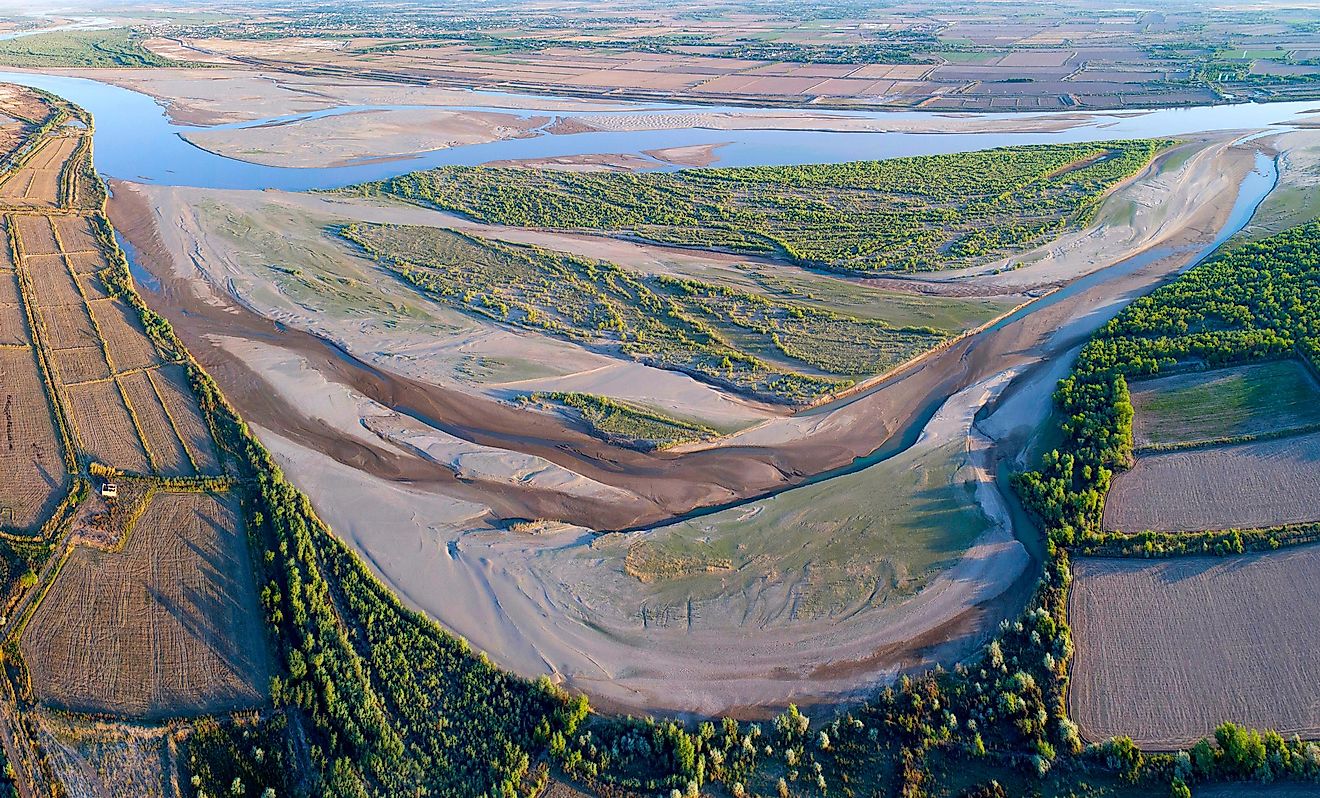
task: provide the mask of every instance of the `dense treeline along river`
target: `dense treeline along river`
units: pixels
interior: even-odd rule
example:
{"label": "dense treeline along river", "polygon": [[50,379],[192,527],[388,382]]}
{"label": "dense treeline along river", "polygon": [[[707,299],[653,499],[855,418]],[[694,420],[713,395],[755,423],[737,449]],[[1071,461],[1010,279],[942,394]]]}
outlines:
{"label": "dense treeline along river", "polygon": [[[185,140],[180,134],[207,129],[173,124],[165,107],[149,95],[91,79],[20,72],[0,72],[0,80],[50,91],[88,110],[95,117],[96,164],[107,177],[154,184],[234,189],[278,189],[294,191],[337,188],[442,165],[474,165],[500,160],[607,154],[643,155],[648,150],[695,145],[716,145],[717,166],[737,166],[824,163],[963,152],[1000,146],[1113,140],[1285,126],[1309,118],[1316,110],[1315,102],[1222,105],[1135,112],[1085,114],[1077,125],[1053,132],[914,133],[902,132],[824,132],[816,130],[719,130],[697,127],[667,130],[554,134],[541,127],[531,137],[437,150],[403,158],[324,168],[292,168],[253,164],[206,151]],[[474,94],[490,105],[474,106],[342,106],[309,113],[217,126],[221,129],[250,128],[363,111],[416,108],[495,111],[523,117],[560,117],[564,113],[535,110],[535,98],[519,97],[521,108],[500,108],[501,94]],[[592,116],[612,113],[672,115],[676,112],[747,112],[759,109],[667,104],[637,104],[615,112],[590,112]],[[828,112],[829,116],[902,121],[947,120],[948,114],[937,112]],[[1027,119],[1078,118],[1076,112],[985,114],[977,119],[1002,123],[1005,128]],[[773,109],[775,116],[803,115],[820,118],[821,109]]]}

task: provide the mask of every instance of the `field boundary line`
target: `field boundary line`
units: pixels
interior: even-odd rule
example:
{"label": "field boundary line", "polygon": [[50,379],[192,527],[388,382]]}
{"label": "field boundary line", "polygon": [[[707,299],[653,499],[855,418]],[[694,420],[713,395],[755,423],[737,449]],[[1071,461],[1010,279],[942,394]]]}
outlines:
{"label": "field boundary line", "polygon": [[[158,368],[158,366],[152,366],[148,367],[137,367],[121,371],[115,372],[106,377],[63,383],[67,387],[74,387],[98,384],[108,382],[118,377],[130,376],[135,374],[147,372]],[[54,350],[57,355],[61,352],[78,350],[78,346],[73,348]]]}
{"label": "field boundary line", "polygon": [[1299,345],[1295,345],[1296,354],[1303,366],[1312,377],[1320,384],[1320,364],[1317,364]]}

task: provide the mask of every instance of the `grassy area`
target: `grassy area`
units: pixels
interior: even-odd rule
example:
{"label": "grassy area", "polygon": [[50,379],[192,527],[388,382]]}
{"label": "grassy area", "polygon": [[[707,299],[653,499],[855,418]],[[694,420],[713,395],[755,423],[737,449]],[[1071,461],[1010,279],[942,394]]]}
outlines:
{"label": "grassy area", "polygon": [[881,373],[944,341],[951,333],[930,327],[892,325],[700,281],[634,273],[614,264],[528,246],[499,243],[436,228],[355,224],[340,231],[388,270],[434,298],[465,311],[595,347],[608,348],[650,365],[689,373],[701,379],[776,401],[802,403],[851,385],[857,377]]}
{"label": "grassy area", "polygon": [[590,230],[639,237],[651,241],[781,256],[797,263],[848,272],[939,270],[982,263],[1031,247],[1089,220],[1104,192],[1146,165],[1169,141],[1143,141],[1011,147],[979,152],[826,165],[698,169],[666,173],[577,173],[551,170],[443,167],[345,190],[351,194],[393,196],[466,214],[482,221],[528,227]]}
{"label": "grassy area", "polygon": [[1131,393],[1134,410],[1134,442],[1137,447],[1224,440],[1310,427],[1320,423],[1320,395],[1315,380],[1297,360],[1287,360],[1161,378],[1132,384]]}
{"label": "grassy area", "polygon": [[24,67],[131,67],[188,66],[183,62],[177,62],[152,53],[141,46],[141,36],[123,28],[96,31],[61,31],[34,35],[0,41],[0,64]]}
{"label": "grassy area", "polygon": [[704,440],[718,436],[718,431],[707,426],[677,418],[633,404],[595,395],[572,392],[538,392],[524,397],[527,402],[568,409],[590,427],[593,433],[609,441],[645,450],[664,449],[683,443]]}

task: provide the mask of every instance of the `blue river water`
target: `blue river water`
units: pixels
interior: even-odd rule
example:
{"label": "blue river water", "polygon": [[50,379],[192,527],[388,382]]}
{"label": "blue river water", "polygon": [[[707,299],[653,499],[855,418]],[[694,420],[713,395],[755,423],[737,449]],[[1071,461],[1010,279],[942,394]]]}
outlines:
{"label": "blue river water", "polygon": [[[194,146],[180,135],[203,128],[174,124],[164,107],[149,95],[86,78],[0,71],[0,80],[47,90],[87,109],[95,118],[96,167],[107,177],[148,183],[212,188],[304,190],[330,189],[443,165],[473,165],[499,160],[593,154],[641,154],[648,150],[689,145],[719,145],[717,165],[732,166],[825,163],[959,152],[1009,145],[1094,141],[1141,137],[1179,136],[1206,132],[1286,127],[1315,116],[1317,102],[1224,105],[1090,115],[1085,123],[1055,132],[902,133],[888,132],[824,132],[812,130],[717,130],[699,127],[654,131],[592,132],[558,135],[537,129],[532,137],[443,149],[398,159],[322,168],[301,168],[258,165],[215,154]],[[353,106],[220,126],[227,129],[285,124],[305,119],[376,109],[408,109],[422,106]],[[473,92],[474,104],[443,108],[505,111],[523,117],[561,115],[519,102],[517,109],[498,107],[504,95]],[[944,116],[937,112],[830,112],[839,116],[913,121]],[[734,109],[673,104],[637,104],[627,114],[671,114],[676,111],[717,111]],[[1007,121],[1051,116],[1047,114],[1015,113],[979,117]],[[775,109],[776,115],[821,114],[820,110],[799,111]]]}

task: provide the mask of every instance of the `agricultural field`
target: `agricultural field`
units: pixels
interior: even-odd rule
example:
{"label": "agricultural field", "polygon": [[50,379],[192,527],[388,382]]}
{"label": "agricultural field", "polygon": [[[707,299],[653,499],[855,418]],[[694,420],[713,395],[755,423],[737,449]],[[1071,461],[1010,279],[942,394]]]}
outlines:
{"label": "agricultural field", "polygon": [[297,69],[323,75],[389,77],[450,87],[651,99],[694,98],[714,103],[806,104],[829,107],[922,108],[959,111],[1019,111],[1159,107],[1247,98],[1258,100],[1315,97],[1317,74],[1312,55],[1320,46],[1312,8],[1272,6],[1259,13],[1187,3],[1170,7],[1117,9],[1068,0],[1030,9],[994,4],[899,3],[834,9],[826,18],[808,4],[703,5],[694,9],[631,4],[584,8],[418,9],[403,5],[376,7],[373,14],[311,9],[298,14],[274,11],[259,19],[229,16],[197,22],[180,19],[149,46],[161,54],[253,64],[268,69]]}
{"label": "agricultural field", "polygon": [[1311,372],[1297,359],[1164,377],[1131,383],[1131,399],[1135,412],[1133,426],[1134,445],[1138,450],[1178,447],[1242,439],[1267,434],[1272,436],[1320,425],[1320,388]]}
{"label": "agricultural field", "polygon": [[112,379],[65,386],[64,392],[68,397],[72,423],[79,443],[79,449],[95,462],[118,469],[138,474],[150,474],[152,468],[135,419],[127,406],[117,381]]}
{"label": "agricultural field", "polygon": [[[0,502],[0,529],[26,531],[39,527],[62,494],[69,481],[63,447],[52,415],[52,409],[31,347],[0,346],[0,472],[0,483],[6,487]],[[0,306],[6,325],[13,318]]]}
{"label": "agricultural field", "polygon": [[134,371],[119,375],[116,379],[140,429],[155,473],[167,476],[186,476],[194,473],[189,454],[170,417],[156,391],[148,371]]}
{"label": "agricultural field", "polygon": [[1070,614],[1076,653],[1069,694],[1070,714],[1090,741],[1126,734],[1144,748],[1163,750],[1183,748],[1210,734],[1224,721],[1310,737],[1320,734],[1320,710],[1314,700],[1314,686],[1320,675],[1320,659],[1307,630],[1320,605],[1313,575],[1320,566],[1320,546],[1304,547],[1236,558],[1192,557],[1161,561],[1079,559],[1075,562]]}
{"label": "agricultural field", "polygon": [[194,715],[265,702],[270,671],[264,644],[265,639],[243,524],[235,498],[224,494],[158,492],[152,496],[121,550],[109,551],[80,546],[71,553],[23,632],[20,648],[38,697],[49,706],[84,712],[107,712],[136,718],[161,718]]}
{"label": "agricultural field", "polygon": [[93,798],[97,796],[134,796],[138,798],[173,798],[179,794],[175,787],[180,770],[182,749],[189,729],[177,723],[156,727],[81,718],[50,710],[38,709],[30,713],[37,740],[49,757],[51,766],[70,798]]}
{"label": "agricultural field", "polygon": [[979,152],[828,165],[695,169],[666,173],[592,173],[477,167],[443,167],[344,190],[361,196],[383,195],[455,211],[485,222],[527,227],[582,230],[641,238],[649,241],[782,257],[794,263],[846,272],[910,272],[948,269],[995,261],[1086,223],[1104,193],[1143,168],[1169,141],[1127,141],[1111,143],[1004,148]]}
{"label": "agricultural field", "polygon": [[20,169],[12,172],[0,182],[0,206],[45,209],[52,209],[58,206],[60,198],[60,182],[64,165],[77,148],[79,137],[75,135],[57,135],[46,137],[33,153],[27,158]]}
{"label": "agricultural field", "polygon": [[1104,508],[1103,527],[1133,533],[1149,530],[1169,532],[1259,528],[1320,521],[1320,432],[1204,448],[1150,454],[1139,457],[1132,468],[1116,477]]}
{"label": "agricultural field", "polygon": [[116,372],[122,372],[153,367],[160,364],[161,360],[154,345],[144,332],[132,309],[120,299],[110,299],[89,304],[100,336],[105,342],[108,356]]}
{"label": "agricultural field", "polygon": [[214,439],[198,405],[198,399],[189,383],[183,367],[178,365],[167,365],[145,372],[173,425],[174,430],[186,449],[190,461],[199,474],[220,474],[222,470]]}
{"label": "agricultural field", "polygon": [[864,319],[696,281],[631,272],[618,265],[539,248],[496,242],[438,228],[356,224],[340,232],[394,275],[448,305],[496,321],[537,330],[587,345],[608,348],[650,365],[680,371],[774,401],[800,404],[849,386],[859,377],[881,373],[943,342],[951,333],[927,327],[898,328],[873,319]]}

